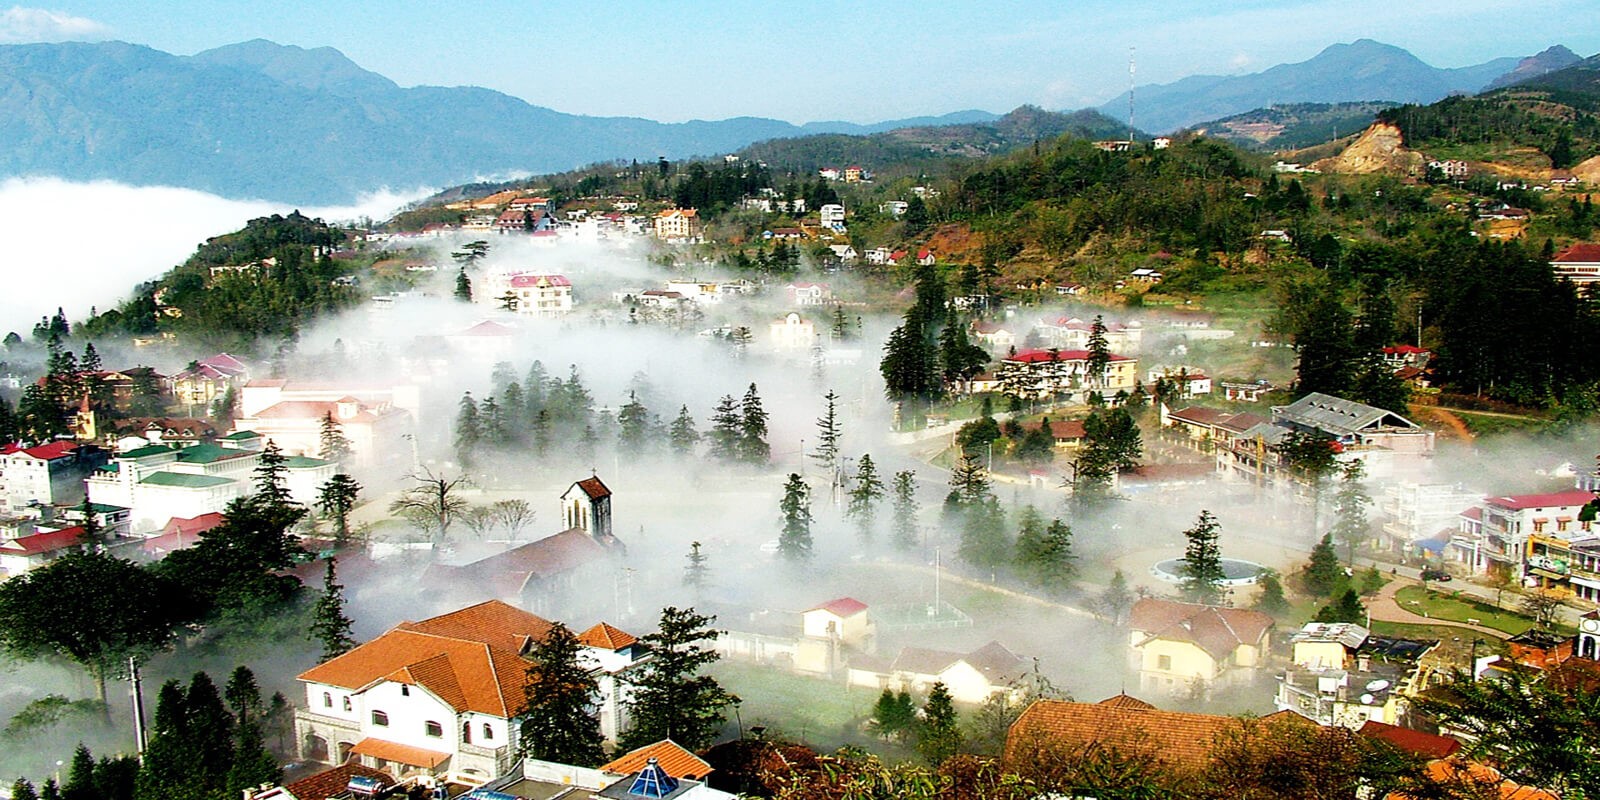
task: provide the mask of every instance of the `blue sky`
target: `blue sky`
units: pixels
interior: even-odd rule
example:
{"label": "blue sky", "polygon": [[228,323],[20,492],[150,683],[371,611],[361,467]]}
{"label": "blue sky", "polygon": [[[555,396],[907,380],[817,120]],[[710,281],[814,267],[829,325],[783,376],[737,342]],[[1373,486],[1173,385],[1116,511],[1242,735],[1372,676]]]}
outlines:
{"label": "blue sky", "polygon": [[334,46],[361,65],[407,85],[480,85],[564,112],[632,116],[671,121],[753,115],[799,122],[828,119],[869,121],[974,108],[1002,112],[1027,102],[1058,110],[1100,104],[1126,89],[1129,48],[1136,47],[1139,83],[1164,83],[1192,74],[1237,74],[1310,58],[1328,44],[1370,38],[1404,47],[1436,67],[1464,66],[1502,56],[1529,54],[1559,42],[1586,56],[1600,52],[1600,1],[1588,0],[992,0],[985,2],[740,2],[492,0],[453,4],[433,0],[50,0],[48,5],[0,9],[0,43],[68,39],[121,39],[184,55],[253,37],[309,47]]}

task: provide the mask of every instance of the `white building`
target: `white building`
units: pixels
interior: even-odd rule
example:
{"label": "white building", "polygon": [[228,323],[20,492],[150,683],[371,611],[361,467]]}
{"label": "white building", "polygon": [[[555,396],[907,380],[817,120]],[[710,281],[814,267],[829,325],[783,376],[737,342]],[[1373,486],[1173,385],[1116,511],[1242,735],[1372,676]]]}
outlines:
{"label": "white building", "polygon": [[7,508],[18,509],[31,505],[76,504],[84,498],[83,480],[107,460],[107,454],[98,447],[64,440],[27,448],[12,444],[0,449],[0,494]]}
{"label": "white building", "polygon": [[409,385],[386,386],[291,384],[282,380],[252,380],[241,391],[240,414],[235,423],[235,431],[252,431],[275,443],[287,455],[321,456],[321,431],[324,420],[330,414],[350,444],[352,464],[362,466],[389,464],[400,458],[408,463],[414,453],[408,435],[412,435],[420,397],[417,387]]}
{"label": "white building", "polygon": [[[263,438],[245,430],[223,438],[220,445],[204,444],[181,448],[157,443],[118,454],[85,481],[90,502],[129,509],[129,532],[146,535],[159,530],[173,518],[193,518],[224,511],[229,501],[255,493],[254,472],[259,463]],[[285,485],[295,502],[307,506],[315,505],[319,487],[335,474],[333,463],[296,455],[285,462]]]}
{"label": "white building", "polygon": [[715,281],[703,281],[695,279],[674,279],[666,282],[666,292],[676,292],[684,299],[703,305],[719,304],[731,297],[747,295],[755,292],[756,284],[743,279],[723,282]]}
{"label": "white building", "polygon": [[830,286],[824,283],[797,282],[787,285],[786,290],[792,305],[803,307],[808,306],[820,306],[833,299]]}
{"label": "white building", "polygon": [[780,351],[809,350],[816,342],[816,333],[814,324],[797,313],[791,312],[772,322],[769,327],[769,335],[773,348]]}
{"label": "white building", "polygon": [[[1058,317],[1053,319],[1041,320],[1036,328],[1048,346],[1064,349],[1087,349],[1093,322],[1075,317]],[[1125,323],[1113,321],[1102,321],[1105,328],[1104,336],[1109,349],[1125,352],[1136,352],[1141,348],[1143,325],[1136,321]]]}
{"label": "white building", "polygon": [[567,277],[559,274],[513,273],[495,276],[486,292],[480,294],[480,300],[516,313],[540,316],[556,316],[570,312],[573,307],[573,285]]}
{"label": "white building", "polygon": [[1460,484],[1403,481],[1387,486],[1378,504],[1384,534],[1398,547],[1412,547],[1445,531],[1459,528],[1459,516],[1464,509],[1475,506],[1482,501],[1483,493],[1465,490]]}
{"label": "white building", "polygon": [[1449,544],[1447,555],[1475,574],[1491,572],[1522,578],[1530,537],[1538,536],[1569,541],[1595,534],[1595,523],[1578,520],[1583,507],[1596,498],[1593,493],[1576,489],[1559,492],[1482,498],[1478,504],[1460,513],[1458,519],[1458,531]]}
{"label": "white building", "polygon": [[[296,712],[296,740],[301,759],[338,764],[356,756],[365,766],[385,770],[396,776],[458,774],[479,783],[510,771],[518,760],[520,709],[529,685],[529,652],[552,628],[551,622],[495,600],[422,621],[402,623],[383,635],[300,674],[307,706]],[[586,659],[604,675],[612,692],[596,699],[601,721],[610,720],[613,734],[621,720],[621,676],[644,657],[631,636],[608,627],[580,634]]]}
{"label": "white building", "polygon": [[818,208],[819,218],[819,224],[823,227],[841,231],[845,229],[845,208],[839,204],[824,204]]}

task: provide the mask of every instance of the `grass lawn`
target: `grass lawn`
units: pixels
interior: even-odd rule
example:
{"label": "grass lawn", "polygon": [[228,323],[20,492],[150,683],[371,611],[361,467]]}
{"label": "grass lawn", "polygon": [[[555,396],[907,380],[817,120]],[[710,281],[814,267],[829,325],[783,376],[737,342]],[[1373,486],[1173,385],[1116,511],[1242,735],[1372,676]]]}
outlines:
{"label": "grass lawn", "polygon": [[[723,661],[712,667],[712,673],[725,689],[741,698],[739,717],[746,731],[757,725],[768,727],[769,738],[780,733],[828,751],[846,743],[876,748],[877,740],[860,732],[860,723],[871,714],[879,692],[859,687],[847,687],[843,681],[807,677],[791,673],[781,668]],[[735,720],[730,708],[729,721]]]}
{"label": "grass lawn", "polygon": [[1459,622],[1469,621],[1513,635],[1519,634],[1533,627],[1532,621],[1522,616],[1464,596],[1455,598],[1449,594],[1424,589],[1419,586],[1408,586],[1396,592],[1396,600],[1405,609],[1437,619]]}
{"label": "grass lawn", "polygon": [[1550,420],[1538,417],[1512,417],[1480,414],[1468,411],[1451,410],[1450,411],[1462,420],[1475,436],[1480,436],[1517,432],[1537,432],[1549,426]]}

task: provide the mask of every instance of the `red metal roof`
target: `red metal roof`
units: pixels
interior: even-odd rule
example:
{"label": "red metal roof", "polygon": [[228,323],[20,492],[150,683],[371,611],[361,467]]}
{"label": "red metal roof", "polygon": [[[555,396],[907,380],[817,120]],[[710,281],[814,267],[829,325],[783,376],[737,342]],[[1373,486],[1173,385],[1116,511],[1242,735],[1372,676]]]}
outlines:
{"label": "red metal roof", "polygon": [[1600,263],[1600,244],[1590,243],[1579,243],[1567,247],[1554,257],[1554,263]]}
{"label": "red metal roof", "polygon": [[808,610],[809,611],[823,610],[842,618],[846,618],[867,610],[868,606],[860,601],[849,597],[845,597],[832,600]]}
{"label": "red metal roof", "polygon": [[[1052,360],[1051,351],[1042,349],[1021,351],[1003,360],[1008,362],[1033,363],[1048,362]],[[1054,361],[1086,361],[1089,355],[1089,350],[1057,350],[1054,355]],[[1132,360],[1127,357],[1115,354],[1109,354],[1109,360],[1115,362]]]}
{"label": "red metal roof", "polygon": [[550,286],[561,287],[568,287],[573,286],[567,277],[557,274],[519,274],[511,277],[510,284],[513,288],[526,288]]}
{"label": "red metal roof", "polygon": [[1593,493],[1581,490],[1567,490],[1563,492],[1495,497],[1486,497],[1486,502],[1499,507],[1511,510],[1523,510],[1531,508],[1548,508],[1582,506],[1597,499]]}
{"label": "red metal roof", "polygon": [[85,530],[80,525],[56,531],[39,533],[0,543],[0,550],[8,554],[28,556],[40,555],[77,546]]}
{"label": "red metal roof", "polygon": [[31,457],[47,461],[68,456],[80,446],[78,443],[68,440],[59,440],[50,443],[29,448],[23,448],[18,445],[10,445],[2,452],[7,455],[19,452]]}

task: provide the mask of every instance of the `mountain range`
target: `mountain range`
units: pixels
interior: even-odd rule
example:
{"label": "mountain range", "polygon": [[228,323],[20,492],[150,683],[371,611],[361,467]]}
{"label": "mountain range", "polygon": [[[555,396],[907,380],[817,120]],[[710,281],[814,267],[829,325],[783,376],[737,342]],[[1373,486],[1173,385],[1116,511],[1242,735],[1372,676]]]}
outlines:
{"label": "mountain range", "polygon": [[[329,48],[305,49],[257,39],[184,57],[122,42],[0,45],[0,174],[186,187],[234,198],[256,198],[310,205],[346,203],[381,186],[401,190],[528,173],[555,172],[602,161],[671,159],[731,152],[758,142],[820,134],[876,135],[876,145],[947,155],[980,155],[1062,131],[1092,136],[1121,135],[1106,117],[1088,110],[1064,118],[1025,108],[1004,117],[977,110],[870,124],[818,122],[801,125],[756,116],[669,124],[634,117],[597,117],[562,113],[492,90],[474,87],[402,87]],[[1155,133],[1282,103],[1362,101],[1431,102],[1454,92],[1476,92],[1511,74],[1547,74],[1576,57],[1561,47],[1527,59],[1504,58],[1461,69],[1434,69],[1400,48],[1365,40],[1331,47],[1312,59],[1241,77],[1198,76],[1136,90],[1139,127]],[[1103,106],[1110,118],[1124,118],[1126,95]]]}
{"label": "mountain range", "polygon": [[992,113],[973,111],[865,125],[843,122],[793,123],[753,117],[668,124],[637,118],[581,116],[561,113],[494,91],[473,87],[403,87],[360,67],[332,48],[305,49],[256,40],[183,57],[124,42],[0,45],[0,176],[46,175],[75,180],[106,179],[141,185],[176,185],[236,198],[257,198],[305,204],[344,203],[381,186],[399,189],[457,183],[481,176],[558,171],[605,160],[673,158],[729,152],[759,140],[822,133],[869,134],[901,127],[983,122],[998,118]]}
{"label": "mountain range", "polygon": [[[1351,43],[1332,45],[1307,61],[1278,65],[1261,72],[1237,76],[1196,75],[1168,84],[1141,86],[1134,89],[1136,120],[1140,127],[1155,132],[1167,132],[1277,104],[1382,101],[1398,103],[1430,103],[1455,93],[1476,94],[1520,67],[1524,59],[1509,56],[1462,68],[1435,68],[1403,49],[1364,38]],[[1126,92],[1099,108],[1109,114],[1127,116],[1128,96]]]}

